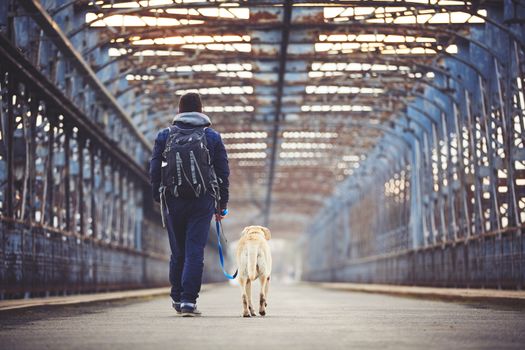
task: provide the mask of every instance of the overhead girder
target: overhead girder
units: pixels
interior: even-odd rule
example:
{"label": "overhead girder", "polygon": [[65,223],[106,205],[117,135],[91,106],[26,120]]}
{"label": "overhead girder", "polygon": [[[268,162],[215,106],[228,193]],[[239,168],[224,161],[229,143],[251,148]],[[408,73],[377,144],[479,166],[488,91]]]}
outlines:
{"label": "overhead girder", "polygon": [[[90,28],[100,33],[100,41],[85,52],[117,45],[112,40],[120,39],[129,52],[106,62],[100,68],[119,62],[120,79],[129,74],[151,76],[152,80],[128,81],[129,88],[121,86],[117,93],[125,98],[126,108],[135,109],[134,120],[142,131],[150,135],[149,128],[160,127],[171,119],[177,97],[172,89],[184,90],[203,87],[254,86],[253,94],[216,96],[206,94],[207,105],[252,105],[255,111],[231,114],[227,112],[211,113],[213,119],[224,131],[261,128],[269,132],[281,123],[269,123],[269,116],[282,114],[283,130],[294,128],[300,130],[306,126],[320,130],[332,130],[344,126],[362,130],[375,130],[370,133],[361,132],[360,137],[367,140],[366,153],[375,149],[392,150],[386,157],[392,162],[418,139],[413,128],[429,128],[425,121],[435,123],[434,116],[414,102],[422,100],[433,106],[437,103],[424,95],[426,89],[435,91],[454,102],[455,87],[461,84],[459,77],[451,76],[441,62],[446,56],[461,62],[462,58],[446,53],[446,47],[460,40],[468,40],[469,28],[476,25],[467,23],[441,24],[403,24],[371,23],[367,19],[379,18],[374,13],[363,19],[349,17],[348,21],[337,23],[319,16],[305,17],[301,7],[294,8],[288,24],[283,24],[284,2],[278,3],[276,9],[260,23],[258,16],[277,3],[254,2],[241,2],[240,7],[252,7],[258,9],[250,19],[227,19],[196,15],[169,14],[169,18],[204,21],[203,23],[169,27],[121,27],[119,32],[106,27]],[[408,54],[383,55],[378,52],[355,52],[332,55],[314,50],[314,43],[327,42],[335,44],[348,41],[323,41],[319,36],[332,34],[369,34],[402,35],[434,38],[432,43],[384,43],[396,47],[428,47],[437,53],[428,55]],[[160,37],[190,35],[250,35],[252,40],[237,40],[252,45],[252,53],[188,49],[181,45],[134,45],[130,37],[135,36],[142,40]],[[406,8],[395,15],[418,14],[422,9],[442,13],[454,11],[475,13],[479,9],[496,3],[483,2],[481,7],[469,7],[465,5],[452,5],[448,6],[387,1],[346,1],[331,3],[346,6],[402,6]],[[252,78],[217,77],[216,72],[165,72],[163,68],[206,64],[239,62],[251,64]],[[350,61],[371,64],[405,66],[409,70],[383,71],[365,70],[359,71],[336,71],[340,76],[308,77],[312,63],[345,63]],[[284,29],[294,32],[300,30],[306,34],[301,37],[291,34],[285,45],[297,47],[311,45],[310,49],[292,50],[286,54],[287,69],[267,69],[269,63],[277,64],[280,58],[278,49],[262,49],[256,45],[282,47],[283,37],[272,40],[258,35],[262,30],[270,28],[282,33]],[[297,108],[298,104],[309,105],[337,104],[346,105],[374,105],[373,112],[350,112],[344,117],[337,116],[338,112],[331,112],[332,121],[321,120],[322,113],[304,112]],[[294,89],[307,85],[348,86],[349,78],[353,87],[382,87],[384,92],[373,94],[308,94]],[[189,8],[187,4],[170,4],[165,6],[131,9],[103,9],[98,11],[106,16],[121,14],[150,15],[152,10],[171,8]],[[264,167],[255,168],[271,178],[274,173],[279,174],[286,169],[275,169],[274,152],[282,152],[279,142],[270,147],[270,170]],[[286,94],[279,106],[268,104],[267,96],[272,96],[269,89],[267,95],[261,93],[260,87],[282,89]],[[171,50],[183,52],[184,56],[148,57],[132,55],[143,50]],[[221,6],[220,3],[191,3],[192,8]],[[266,74],[284,77],[284,84],[274,80],[260,79]],[[334,155],[352,147],[343,143],[333,150]],[[443,84],[424,76],[430,72],[445,80]],[[380,124],[368,123],[371,116]],[[232,158],[232,165],[243,160]],[[107,83],[120,81],[115,77]],[[470,39],[471,44],[482,46]],[[162,12],[154,16],[163,17]]]}
{"label": "overhead girder", "polygon": [[[282,6],[282,1],[267,1],[247,0],[242,2],[236,1],[228,1],[228,3],[221,3],[205,1],[199,1],[191,2],[191,7],[198,8],[219,7],[230,7],[237,8],[237,4],[249,7],[255,7]],[[373,5],[377,7],[382,7],[394,4],[399,5],[408,5],[418,7],[428,7],[427,3],[413,2],[406,2],[402,0],[386,0],[382,1],[378,0],[334,0],[329,3],[332,5],[358,6],[369,5]],[[450,4],[446,7],[459,10],[464,9],[477,9],[481,4],[486,5],[497,5],[499,0],[484,0],[472,4],[458,5]],[[188,8],[188,3],[174,3],[170,4],[158,4],[147,7],[152,9],[173,8]],[[89,9],[90,0],[76,0],[71,2],[76,6],[85,10]],[[295,3],[307,7],[308,5],[316,7],[319,6],[319,1],[311,0],[296,0]],[[111,0],[111,3],[118,4],[129,2],[129,0]]]}
{"label": "overhead girder", "polygon": [[[372,94],[368,95],[356,94],[342,94],[334,96],[318,94],[307,95],[303,96],[303,103],[337,103],[367,104],[376,102],[377,97],[386,95],[387,99],[381,102],[395,109],[396,105],[400,106],[400,101],[395,98],[402,96],[403,90],[397,89],[398,93],[392,95],[383,93]],[[256,110],[258,105],[258,99],[256,95],[228,95],[220,97],[216,95],[207,95],[203,98],[207,106],[232,105],[250,103]],[[151,105],[142,111],[149,111],[154,110],[160,111],[171,109],[176,103],[175,99],[176,95],[168,93],[161,94],[149,93],[147,98],[151,100]],[[160,113],[148,116],[148,121],[158,117],[165,117]],[[213,114],[230,114],[230,112],[216,112]],[[299,110],[292,113],[299,115],[303,113]],[[257,112],[245,112],[246,115],[254,114]],[[137,111],[134,115],[141,115],[141,111]],[[167,99],[164,105],[162,101]]]}
{"label": "overhead girder", "polygon": [[[171,85],[176,85],[182,89],[196,89],[205,87],[210,88],[228,86],[255,86],[265,83],[265,81],[257,78],[256,74],[261,72],[253,72],[255,76],[251,78],[225,77],[217,77],[215,73],[207,73],[189,72],[185,74],[169,74],[163,75],[156,73],[145,71],[136,71],[132,73],[126,71],[125,74],[151,76],[151,79],[139,80],[131,80],[128,84],[133,85],[153,86],[158,85],[165,87]],[[355,79],[357,84],[354,83],[350,86],[377,87],[382,83],[384,87],[388,87],[388,84],[401,83],[416,83],[420,78],[408,78],[406,72],[402,73],[391,73],[383,74],[374,72],[377,76],[370,75],[365,78]],[[344,85],[345,78],[348,79],[348,76],[336,76],[334,77],[311,78],[300,81],[292,81],[286,86],[323,85],[336,85],[349,86],[348,82]],[[383,80],[387,77],[401,78],[392,82]],[[307,73],[307,72],[288,71],[286,74],[290,74]],[[199,85],[203,83],[207,83],[207,85]]]}
{"label": "overhead girder", "polygon": [[[440,31],[448,33],[451,37],[454,36],[455,36],[462,39],[467,40],[474,43],[479,46],[487,50],[490,50],[490,48],[488,48],[481,43],[474,40],[463,35],[458,35],[460,34],[456,31],[454,31],[446,29]],[[165,45],[161,46],[162,45],[156,45],[160,48],[161,47],[166,47]]]}
{"label": "overhead girder", "polygon": [[217,72],[165,72],[159,73],[158,71],[147,69],[142,70],[136,70],[131,73],[129,71],[125,74],[134,75],[145,75],[153,77],[153,80],[147,80],[131,81],[132,84],[140,84],[151,85],[162,82],[163,83],[168,82],[171,84],[188,84],[188,88],[192,88],[203,87],[203,85],[199,85],[199,83],[210,83],[205,87],[218,87],[226,85],[226,83],[235,86],[249,85],[254,83],[256,79],[250,78],[228,77],[220,77],[225,81],[217,82]]}
{"label": "overhead girder", "polygon": [[[206,55],[211,55],[213,58],[213,52],[208,52],[211,50],[204,50],[200,51],[193,49],[182,48],[185,44],[179,45],[133,45],[128,48],[127,52],[110,60],[104,64],[99,66],[98,69],[99,70],[126,57],[126,58],[131,56],[137,52],[148,50],[169,49],[175,47],[178,51],[190,53],[195,53],[195,57],[201,59],[206,59]],[[233,52],[234,59],[238,60],[243,58],[251,60],[257,59],[261,60],[270,59],[277,59],[274,53],[265,55],[261,53],[253,54],[253,52],[248,54],[241,52]],[[444,50],[437,47],[439,43],[419,43],[419,46],[423,46],[434,49],[438,52]],[[289,53],[290,59],[297,58],[307,58],[309,57],[305,54],[298,55],[293,53]],[[443,30],[451,35],[458,35],[457,31]],[[223,52],[223,59],[232,54],[231,51],[227,54]],[[436,29],[429,33],[433,33],[435,38]],[[413,45],[410,43],[406,43],[405,41],[404,45]],[[416,55],[415,57],[421,58],[421,55]],[[278,44],[278,42],[273,42],[270,44]],[[311,44],[311,42],[303,42],[306,44]],[[400,32],[396,32],[398,36]],[[257,44],[256,40],[253,44]],[[412,55],[404,55],[406,57]],[[246,40],[241,42],[246,43]],[[354,57],[357,54],[353,53]],[[196,35],[193,32],[192,35]]]}
{"label": "overhead girder", "polygon": [[[465,11],[465,5],[452,6],[434,5],[430,4],[412,3],[403,3],[403,5],[409,6],[411,9],[428,8],[445,12],[450,11]],[[144,11],[144,8],[132,9],[111,9],[107,11],[112,15],[117,14],[127,14],[132,13],[135,11]],[[156,9],[171,8],[188,8],[188,6],[183,4],[166,4],[168,5],[163,5],[148,7],[148,11]],[[362,19],[355,22],[343,22],[335,25],[344,25],[345,27],[357,23],[362,29],[364,25],[370,25],[375,27],[383,25],[381,24],[382,23],[362,23]],[[508,30],[495,21],[478,14],[477,16],[494,25],[503,30]],[[204,16],[203,20],[205,23],[200,23],[195,27],[202,28],[206,25],[207,22],[213,22],[214,18]],[[381,6],[395,5],[399,5],[399,2],[386,2]],[[310,23],[305,24],[301,23],[301,24],[309,26],[313,24],[318,25],[326,25],[327,23]],[[373,5],[378,7],[382,5],[377,2],[373,2]],[[226,22],[230,25],[229,20],[222,18],[220,20]],[[192,8],[200,7],[192,2]],[[192,29],[190,24],[185,26],[185,28]],[[428,24],[424,24],[419,27],[428,27]],[[210,4],[203,3],[203,6],[210,6]],[[78,31],[85,29],[85,27],[77,30]],[[343,5],[349,5],[346,1]],[[90,25],[90,23],[86,23],[86,27]],[[291,22],[292,28],[295,23]],[[399,24],[394,27],[398,28]],[[274,2],[271,6],[275,6]],[[217,30],[217,26],[213,29]],[[333,23],[328,23],[329,24],[334,25]],[[263,4],[257,4],[260,6]],[[386,26],[389,24],[383,24]],[[244,22],[242,25],[245,26]]]}
{"label": "overhead girder", "polygon": [[[427,36],[436,40],[435,42],[421,42],[417,41],[407,42],[386,42],[386,45],[394,46],[403,44],[414,47],[419,47],[432,48],[436,45],[442,45],[449,42],[450,38],[457,32],[442,28],[437,28],[433,26],[415,29],[409,25],[404,28],[397,28],[394,30],[390,27],[385,27],[385,31],[379,34],[384,35]],[[135,40],[128,39],[135,34],[129,33],[115,33],[114,36],[105,35],[107,38],[84,50],[82,54],[88,54],[97,49],[118,44],[139,50],[166,50],[174,49],[178,51],[182,50],[184,46],[191,43],[165,44],[133,44]],[[162,30],[156,29],[153,31],[147,30],[143,30],[137,33],[135,37],[140,37],[141,41],[149,39],[153,40],[157,38],[161,38],[173,36],[180,37],[188,37],[201,35],[208,36],[211,28],[204,28],[201,24],[198,31],[185,29],[174,29]],[[231,32],[231,26],[227,25],[222,33],[215,23],[209,26],[213,28],[214,36],[239,36],[240,40],[217,41],[211,42],[203,42],[204,45],[212,43],[242,44],[249,43],[255,45],[273,45],[279,43],[275,41],[266,41],[255,38],[248,40],[241,39],[246,33],[253,34],[250,28],[243,27],[237,32]],[[360,31],[351,30],[345,26],[344,33],[351,33],[354,35],[366,34],[371,33],[378,36],[378,27],[360,27]],[[307,40],[291,40],[290,45],[311,45],[313,41]],[[335,44],[349,42],[339,40],[319,41],[320,42]],[[323,33],[327,35],[337,34],[343,31],[331,30],[333,31]],[[321,31],[324,27],[311,27],[310,31],[316,30]],[[118,43],[114,40],[128,38]],[[356,41],[355,42],[367,43],[365,41]],[[173,31],[173,35],[170,35],[169,31]]]}
{"label": "overhead girder", "polygon": [[[135,93],[135,97],[143,96],[150,100],[156,98],[167,97],[171,100],[177,90],[187,90],[198,89],[205,85],[208,88],[235,87],[253,86],[256,90],[257,85],[263,81],[257,82],[253,79],[247,79],[243,84],[234,78],[230,81],[227,77],[221,84],[212,79],[207,80],[195,79],[174,80],[166,79],[131,82],[128,87],[115,93],[117,97],[134,90],[140,89],[140,93]],[[390,82],[363,80],[363,84],[352,84],[352,87],[369,88],[381,88],[385,90],[395,87],[400,88],[395,85],[400,85],[408,89],[415,84],[422,78],[411,81],[401,81],[396,84]],[[220,96],[213,94],[204,96],[213,96],[213,101],[222,98],[228,99],[233,98],[240,98],[250,100],[257,101],[257,90],[253,93],[239,94],[227,94]],[[323,81],[315,80],[311,81],[311,85],[320,85],[339,86],[343,87],[348,86],[338,80],[331,81],[327,79]],[[359,95],[361,94],[365,97],[373,94],[363,94],[360,92],[349,92],[335,95],[339,97]],[[317,99],[324,94],[317,93],[307,94],[303,92],[302,96],[309,97],[311,101]],[[305,86],[298,82],[287,86]],[[377,95],[382,94],[377,91]]]}
{"label": "overhead girder", "polygon": [[[253,1],[232,1],[228,3],[221,3],[204,1],[200,2],[182,3],[158,4],[145,7],[121,8],[107,8],[107,11],[119,11],[118,14],[133,14],[137,11],[150,10],[160,10],[181,8],[182,9],[194,8],[197,9],[210,7],[217,8],[244,8],[248,7],[259,8],[266,8],[278,6],[283,6],[283,1]],[[369,0],[344,0],[342,1],[331,1],[330,5],[343,5],[347,7],[368,5],[372,5],[377,8],[393,5],[399,6],[404,5],[412,8],[435,9],[443,9],[449,11],[462,11],[472,8],[467,5],[459,5],[455,4],[441,5],[435,5],[427,3],[415,2],[407,2],[396,0],[385,1]],[[319,1],[304,1],[298,0],[293,3],[304,6],[310,5],[315,7],[319,7]],[[497,4],[499,0],[492,0],[488,1],[483,1],[483,5],[493,4]],[[119,1],[113,0],[110,2],[115,4],[129,2],[123,0]],[[83,1],[86,6],[89,0],[81,1],[76,1],[78,7]],[[84,9],[89,10],[89,6]]]}
{"label": "overhead girder", "polygon": [[[176,80],[174,81],[169,79],[156,81],[148,80],[150,81],[145,80],[134,82],[124,89],[116,92],[117,97],[125,93],[138,88],[143,90],[148,88],[147,97],[149,99],[163,96],[170,97],[175,96],[178,90],[182,90],[199,89],[206,85],[206,89],[226,87],[240,87],[249,86],[253,84],[243,84],[235,80],[230,82],[227,77],[224,82],[221,83],[211,79],[206,81],[204,80],[181,80],[179,85]],[[144,94],[144,90],[140,93],[135,95],[135,98]],[[242,94],[242,96],[250,97],[253,94]],[[224,95],[237,96],[234,94],[226,94]]]}
{"label": "overhead girder", "polygon": [[[215,57],[203,58],[199,56],[200,60],[195,60],[196,56],[189,57],[181,56],[146,56],[144,57],[134,56],[133,68],[141,68],[146,65],[145,69],[153,66],[160,67],[168,67],[191,66],[197,64],[236,63],[250,63],[252,66],[252,72],[269,73],[276,73],[273,69],[269,71],[261,70],[258,65],[276,60],[265,60],[259,59],[254,55],[238,55],[235,53],[227,55],[223,54],[223,51],[216,51]],[[360,53],[358,57],[352,54],[353,60],[351,62],[372,64],[377,63],[404,66],[424,66],[425,62],[431,63],[435,55],[380,55],[368,53]],[[305,54],[301,56],[290,57],[288,61],[291,63],[295,61],[304,61],[324,63],[324,62],[337,63],[348,63],[348,54],[340,55],[331,55],[323,53],[313,53]],[[121,72],[129,68],[124,64],[120,66]],[[288,72],[305,72],[294,68],[294,70]],[[211,54],[214,52],[208,51],[207,53]],[[218,59],[217,55],[221,56]]]}
{"label": "overhead girder", "polygon": [[[313,94],[311,95],[306,95],[304,96],[309,96],[308,98],[312,100],[318,99],[322,99],[322,94],[316,95],[318,94]],[[253,99],[256,100],[256,99],[255,95],[242,95],[242,99],[243,98],[247,100]],[[181,86],[181,89],[190,89],[198,86],[200,86],[196,84],[195,86]],[[166,89],[166,95],[170,97],[173,96],[173,92],[169,90]],[[151,98],[154,94],[150,92],[148,92],[148,98]],[[338,98],[343,99],[346,95],[338,95]],[[223,86],[227,86],[227,84],[220,84],[222,85],[217,85],[217,87]],[[387,86],[387,91],[391,90],[391,86]],[[139,86],[141,86],[137,84],[133,84],[134,87]],[[215,87],[212,85],[205,85],[211,87]],[[429,66],[428,69],[430,70],[432,67]],[[398,92],[401,94],[404,92],[400,91]],[[418,81],[422,79],[422,78],[418,79],[416,80]],[[170,99],[170,103],[172,103],[171,98]],[[331,84],[334,85],[338,85],[336,84]],[[155,85],[155,83],[152,84]],[[234,86],[233,83],[232,86]],[[144,94],[144,89],[143,92]],[[230,98],[232,97],[227,97]]]}
{"label": "overhead girder", "polygon": [[[304,103],[327,103],[332,102],[361,104],[372,103],[379,95],[386,99],[380,102],[384,105],[394,107],[399,104],[397,97],[402,96],[397,91],[404,91],[402,90],[396,90],[396,94],[393,94],[386,91],[382,93],[372,94],[353,93],[351,94],[312,94],[292,96],[288,96],[288,100],[301,97]],[[212,94],[203,96],[206,101],[206,106],[219,106],[223,104],[233,105],[237,103],[246,103],[251,102],[255,110],[259,105],[264,106],[264,102],[259,104],[260,97],[254,94],[236,95],[237,94],[219,96]],[[160,101],[165,101],[168,105],[173,105],[174,99],[178,96],[172,92],[166,91],[156,91],[152,90],[149,92],[136,94],[135,97],[139,97],[144,96],[146,108],[153,107],[161,111],[165,106]],[[293,113],[301,113],[300,108],[295,108]],[[218,113],[229,113],[227,112],[215,112]],[[257,113],[255,111],[249,113]],[[120,92],[117,96],[122,94]]]}
{"label": "overhead girder", "polygon": [[[164,60],[161,66],[144,61],[138,62],[134,65],[121,70],[118,74],[118,79],[125,77],[127,74],[134,75],[150,75],[158,77],[182,78],[196,75],[197,79],[201,75],[205,77],[209,76],[213,76],[219,73],[231,72],[236,73],[240,71],[226,71],[211,71],[207,72],[197,71],[185,71],[183,72],[169,71],[164,70],[167,68],[191,67],[196,62],[193,60],[187,60],[179,59],[172,65]],[[407,66],[410,64],[410,70],[398,70],[382,71],[369,69],[360,71],[344,70],[331,70],[327,69],[319,70],[311,70],[313,69],[301,70],[297,69],[287,70],[286,74],[306,74],[310,72],[324,72],[329,73],[337,72],[342,75],[331,76],[330,79],[348,78],[348,75],[353,74],[353,79],[361,79],[355,75],[360,74],[372,78],[402,78],[407,79],[406,76],[409,73],[425,72],[429,71],[428,66],[419,63],[408,61],[399,61],[400,65]],[[253,75],[275,73],[274,69],[268,70],[264,70],[259,68],[260,61],[241,61],[242,64],[250,64],[252,70],[244,70],[244,72],[251,72]],[[328,59],[319,57],[312,62],[308,62],[308,66],[314,63],[339,63]],[[385,60],[376,60],[373,56],[363,64],[385,64]],[[234,77],[229,79],[239,79],[239,81],[256,81],[260,80],[256,76],[249,78]],[[202,65],[209,65],[236,62],[233,60],[224,62],[215,60],[215,62],[203,62]],[[326,77],[309,77],[309,80],[321,80]],[[389,60],[386,64],[392,65],[397,63]],[[289,83],[293,84],[296,82],[292,81]],[[357,60],[353,63],[360,63]],[[303,60],[295,60],[303,62]]]}
{"label": "overhead girder", "polygon": [[[275,61],[277,57],[272,53],[258,53],[231,51],[220,51],[220,61],[230,60],[238,62],[251,61]],[[192,61],[200,64],[217,62],[217,53],[212,50],[204,50],[200,51],[193,49],[186,49],[176,50],[185,53],[192,54]],[[332,62],[347,62],[344,57],[336,57],[339,55],[321,55],[315,51],[308,54],[304,53],[298,54],[290,53],[289,56],[290,61],[295,60],[311,61],[320,59],[321,57]],[[96,72],[100,71],[108,66],[118,62],[125,58],[131,57],[133,54],[143,50],[136,50],[115,57],[102,64],[95,67]],[[364,62],[376,55],[368,53],[361,52],[352,54],[353,59]],[[407,54],[402,57],[408,60],[421,61],[421,55],[417,54]],[[162,60],[165,64],[170,61],[166,58]],[[445,50],[439,50],[438,53],[429,56],[437,55]],[[173,56],[173,60],[176,61],[178,56]]]}
{"label": "overhead girder", "polygon": [[[227,56],[217,52],[221,58],[213,57],[196,60],[194,56],[190,58],[174,56],[173,58],[152,56],[143,58],[135,57],[135,61],[128,66],[126,62],[120,66],[121,75],[132,69],[147,69],[154,66],[159,67],[170,67],[191,66],[195,64],[238,63],[248,63],[252,65],[252,73],[275,73],[274,70],[267,71],[262,70],[258,67],[260,63],[265,63],[265,61],[256,59],[255,55],[243,58],[235,55]],[[392,55],[376,55],[363,53],[358,59],[353,56],[352,62],[368,64],[384,64],[402,66],[407,66],[412,69],[418,67],[426,67],[425,62],[431,65],[433,57],[420,57],[416,55],[410,56],[405,55],[396,57]],[[292,63],[295,61],[304,61],[324,63],[347,63],[348,59],[347,55],[330,55],[317,53],[301,58],[296,58],[290,57],[288,61]],[[396,74],[396,71],[390,71],[384,72],[368,70],[355,72],[349,71],[338,71],[344,73],[361,73],[372,72],[375,74]],[[287,73],[308,73],[309,71],[294,70],[287,71]],[[407,71],[402,71],[401,74]]]}
{"label": "overhead girder", "polygon": [[[245,27],[251,25],[257,28],[274,28],[282,25],[275,13],[275,3],[268,3],[267,7],[271,16],[274,16],[274,21],[267,19],[262,23],[255,21],[253,17],[248,19],[231,19],[220,17],[199,16],[198,20],[204,21],[204,23],[192,24],[183,25],[185,29],[197,29],[205,27],[211,22],[217,25],[221,24],[233,26]],[[327,23],[321,19],[317,21],[310,22],[305,18],[299,22],[291,20],[291,29],[304,29],[316,25],[328,27],[352,25],[358,23],[361,25],[381,25],[381,23],[370,23],[364,22],[360,19],[353,21],[337,22],[331,22]],[[69,35],[73,35],[87,28],[94,22],[112,15],[145,15],[144,8],[114,9],[100,9],[102,17],[94,19],[74,31]],[[405,3],[401,4],[410,7],[407,11],[401,11],[397,14],[407,13],[414,14],[413,10],[424,9],[433,9],[440,12],[465,11],[465,5],[450,6],[426,4],[422,3]],[[162,10],[172,8],[199,8],[198,3],[192,3],[191,7],[186,4],[166,4],[154,6],[149,6],[147,9],[151,15],[153,10]],[[185,15],[171,14],[164,12],[161,14],[152,15],[154,16],[171,18],[192,20],[194,16],[190,15]],[[396,2],[387,2],[382,6],[394,5],[399,7],[400,3]],[[261,7],[265,8],[264,4],[258,4],[257,12],[261,12]],[[373,7],[380,7],[380,3],[374,2]],[[236,8],[249,8],[254,6],[241,6]],[[365,19],[374,19],[372,15]],[[345,7],[350,4],[344,3]]]}
{"label": "overhead girder", "polygon": [[[427,70],[431,70],[430,64],[432,59],[428,57],[429,65],[422,64],[421,57],[403,57],[397,57],[393,59],[385,56],[368,54],[361,60],[353,60],[353,62],[366,62],[369,64],[386,64],[400,66],[408,66],[413,69],[413,67],[420,67]],[[399,76],[404,77],[409,71],[395,71],[379,72],[371,70],[359,71],[359,73],[377,75],[378,77],[386,75]],[[347,62],[347,60],[340,57],[327,55],[318,55],[311,58],[316,62]],[[143,69],[145,74],[155,75],[155,71],[147,70],[152,66],[158,65],[149,63],[147,59],[134,66],[138,73],[142,63],[146,66]],[[252,62],[252,73],[263,73],[257,67],[257,63],[250,60],[242,60],[236,57],[235,60],[229,62],[242,63]],[[188,76],[191,74],[198,77],[200,73],[203,75],[207,74],[212,75],[212,73],[194,72],[188,72],[183,75],[182,73],[162,73],[168,76]],[[181,66],[190,66],[195,60],[184,62],[177,60],[178,64],[170,65],[174,67]],[[121,75],[131,74],[133,71],[123,67]],[[236,78],[243,82],[250,81],[257,81],[257,78],[245,79]],[[337,71],[343,74],[356,74],[356,72],[342,71]],[[286,73],[304,73],[297,70],[291,70]],[[330,77],[333,79],[344,79],[345,75],[338,77]],[[208,64],[213,62],[199,62],[199,64]],[[166,65],[166,60],[163,60],[163,65]],[[323,78],[313,78],[320,81]],[[213,63],[217,62],[216,58]],[[270,70],[268,73],[272,73]]]}

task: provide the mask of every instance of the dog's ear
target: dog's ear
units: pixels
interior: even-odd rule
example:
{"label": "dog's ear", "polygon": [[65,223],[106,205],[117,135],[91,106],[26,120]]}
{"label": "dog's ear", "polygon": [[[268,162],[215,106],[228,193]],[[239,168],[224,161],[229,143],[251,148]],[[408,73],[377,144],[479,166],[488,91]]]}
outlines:
{"label": "dog's ear", "polygon": [[261,226],[260,227],[264,234],[266,240],[270,240],[271,238],[271,233],[269,229],[265,227]]}
{"label": "dog's ear", "polygon": [[250,226],[246,226],[248,227],[245,227],[241,233],[240,237],[241,235],[241,237],[247,234],[250,228]]}

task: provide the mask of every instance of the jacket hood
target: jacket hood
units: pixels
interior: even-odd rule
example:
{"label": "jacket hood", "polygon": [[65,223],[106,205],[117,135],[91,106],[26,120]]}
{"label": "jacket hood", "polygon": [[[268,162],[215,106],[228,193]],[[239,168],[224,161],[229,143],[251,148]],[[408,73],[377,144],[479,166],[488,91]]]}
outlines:
{"label": "jacket hood", "polygon": [[180,122],[194,126],[210,126],[211,122],[210,118],[206,115],[202,113],[196,112],[186,112],[184,113],[180,113],[175,116],[173,120],[173,123]]}

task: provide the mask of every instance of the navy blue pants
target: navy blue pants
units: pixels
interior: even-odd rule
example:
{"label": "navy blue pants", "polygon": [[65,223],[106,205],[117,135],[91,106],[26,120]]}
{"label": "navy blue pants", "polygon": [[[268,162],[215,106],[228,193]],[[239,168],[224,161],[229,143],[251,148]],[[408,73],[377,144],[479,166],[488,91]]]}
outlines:
{"label": "navy blue pants", "polygon": [[201,288],[202,278],[204,263],[204,250],[209,234],[211,220],[214,213],[214,199],[208,194],[203,197],[195,199],[180,199],[167,196],[167,205],[169,209],[169,213],[166,212],[166,223],[172,255],[170,261],[170,270],[169,275],[171,286],[171,296],[174,301],[195,303]]}

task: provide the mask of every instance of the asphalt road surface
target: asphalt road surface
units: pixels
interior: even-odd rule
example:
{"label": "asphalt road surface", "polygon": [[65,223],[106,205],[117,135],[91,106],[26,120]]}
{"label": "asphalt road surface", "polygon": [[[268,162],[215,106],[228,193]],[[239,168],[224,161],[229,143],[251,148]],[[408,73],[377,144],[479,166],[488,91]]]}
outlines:
{"label": "asphalt road surface", "polygon": [[[266,317],[242,318],[239,287],[224,285],[214,286],[202,294],[198,304],[204,316],[198,318],[183,318],[175,314],[168,297],[68,306],[46,307],[0,312],[0,349],[127,349],[226,349],[230,350],[243,349],[382,349],[525,349],[525,311],[511,305],[501,306],[459,303],[322,289],[314,286],[300,284],[296,285],[271,285]],[[258,295],[259,284],[254,287],[254,296]]]}

